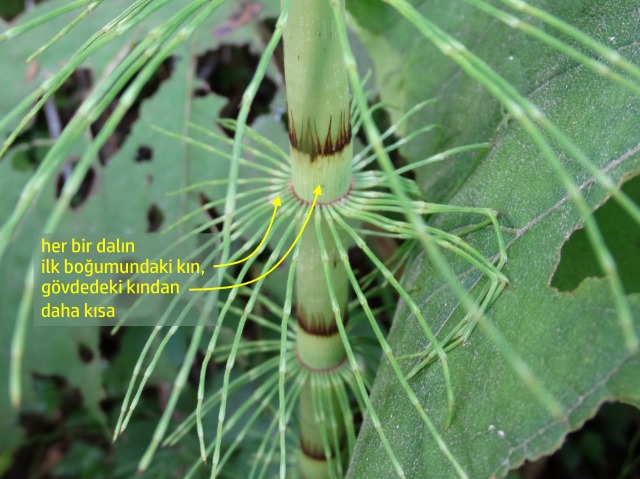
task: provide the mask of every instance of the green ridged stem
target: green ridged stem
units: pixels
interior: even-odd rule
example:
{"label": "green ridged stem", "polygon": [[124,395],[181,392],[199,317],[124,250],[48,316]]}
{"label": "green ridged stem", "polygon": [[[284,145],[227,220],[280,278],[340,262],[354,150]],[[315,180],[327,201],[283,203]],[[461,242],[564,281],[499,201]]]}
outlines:
{"label": "green ridged stem", "polygon": [[[349,193],[352,180],[351,103],[348,79],[330,0],[294,0],[283,36],[293,191],[300,199],[309,203],[314,199],[314,191],[319,184],[323,194],[317,198],[317,208],[340,199]],[[295,311],[298,324],[296,349],[299,362],[310,373],[302,387],[299,401],[301,450],[298,468],[302,477],[309,479],[323,479],[342,475],[341,445],[345,438],[345,413],[339,400],[339,387],[331,377],[332,371],[344,363],[346,354],[336,323],[329,287],[337,299],[337,305],[345,323],[348,298],[348,279],[333,237],[325,224],[311,221],[301,239],[295,278]],[[322,235],[327,250],[322,254],[317,236]],[[324,272],[327,265],[329,269],[328,281]],[[339,7],[344,11],[344,0]]]}
{"label": "green ridged stem", "polygon": [[[319,183],[324,192],[317,202],[325,203],[334,201],[348,193],[351,181],[351,165],[352,159],[350,114],[351,106],[347,74],[329,0],[296,0],[292,5],[284,35],[285,73],[287,90],[293,186],[297,195],[308,203],[314,199],[313,191]],[[344,1],[341,6],[344,12]]]}
{"label": "green ridged stem", "polygon": [[306,472],[304,474],[304,479],[322,479],[327,477],[327,466],[325,461],[311,458],[302,453],[301,452],[299,460],[300,469]]}
{"label": "green ridged stem", "polygon": [[314,372],[318,372],[335,368],[341,364],[345,359],[346,355],[341,339],[337,333],[329,336],[319,336],[308,333],[298,325],[296,329],[297,333],[297,344],[298,356],[302,364],[308,368],[311,363],[317,368],[310,371]]}
{"label": "green ridged stem", "polygon": [[311,163],[309,155],[292,148],[290,154],[290,160],[292,168],[292,175],[294,190],[299,198],[307,202],[311,202],[314,196],[313,191],[320,184],[324,194],[318,198],[318,203],[326,203],[334,201],[344,196],[350,188],[352,167],[351,160],[353,156],[351,142],[347,147],[338,155],[320,157]]}
{"label": "green ridged stem", "polygon": [[[299,404],[300,418],[300,441],[306,451],[313,451],[315,459],[301,451],[299,465],[302,476],[307,479],[324,479],[336,476],[335,463],[316,458],[326,452],[322,447],[331,434],[326,425],[318,422],[313,410],[322,409],[327,416],[326,403],[333,403],[334,419],[339,425],[344,423],[343,414],[338,401],[338,391],[327,382],[326,375],[345,362],[346,354],[342,340],[337,332],[329,287],[324,271],[326,265],[329,270],[329,276],[332,285],[331,290],[338,299],[340,312],[345,322],[348,299],[348,280],[335,241],[331,236],[326,224],[313,222],[308,225],[301,241],[295,279],[297,328],[296,343],[297,356],[303,367],[309,370],[309,377],[302,388]],[[318,228],[325,242],[326,252],[323,256],[318,240]],[[332,447],[330,453],[333,458],[341,457],[337,447]],[[318,394],[325,394],[324,404],[315,404]],[[338,438],[343,439],[345,432],[343,426],[337,432]],[[313,391],[319,387],[322,391]],[[305,329],[300,325],[304,322]]]}
{"label": "green ridged stem", "polygon": [[[328,331],[336,332],[334,315],[331,305],[328,286],[323,274],[323,261],[328,262],[330,270],[332,289],[338,299],[343,320],[347,320],[345,314],[348,296],[348,281],[333,239],[329,235],[326,225],[321,226],[323,237],[327,246],[327,257],[323,259],[321,251],[317,238],[317,228],[315,224],[310,222],[301,240],[300,252],[296,272],[296,312],[299,322],[304,322],[310,332],[317,331],[316,337],[321,334],[326,335]],[[314,363],[309,363],[308,366],[313,369],[323,369],[327,368]]]}

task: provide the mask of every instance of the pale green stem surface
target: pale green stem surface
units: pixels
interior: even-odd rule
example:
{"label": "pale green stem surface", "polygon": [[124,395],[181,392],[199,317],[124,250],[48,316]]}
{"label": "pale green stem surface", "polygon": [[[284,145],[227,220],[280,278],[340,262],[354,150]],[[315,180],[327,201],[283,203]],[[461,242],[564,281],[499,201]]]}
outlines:
{"label": "pale green stem surface", "polygon": [[[318,211],[322,204],[336,201],[348,194],[352,183],[351,105],[347,72],[343,60],[337,29],[346,27],[335,23],[329,0],[296,0],[292,5],[284,35],[285,70],[289,124],[290,158],[293,193],[303,202],[312,202],[319,185],[323,194],[317,198]],[[347,428],[338,386],[330,378],[331,372],[345,363],[346,352],[335,321],[336,314],[345,321],[348,301],[348,280],[342,267],[337,248],[329,232],[322,223],[310,222],[301,241],[296,263],[295,282],[295,311],[297,322],[297,356],[303,367],[309,371],[309,380],[302,385],[299,407],[301,452],[298,468],[306,479],[320,479],[341,476],[343,467],[341,450]],[[329,281],[322,280],[325,264],[330,264]],[[317,236],[323,236],[328,247],[322,251]],[[344,16],[344,1],[339,7]],[[336,302],[331,301],[331,294],[335,294]]]}

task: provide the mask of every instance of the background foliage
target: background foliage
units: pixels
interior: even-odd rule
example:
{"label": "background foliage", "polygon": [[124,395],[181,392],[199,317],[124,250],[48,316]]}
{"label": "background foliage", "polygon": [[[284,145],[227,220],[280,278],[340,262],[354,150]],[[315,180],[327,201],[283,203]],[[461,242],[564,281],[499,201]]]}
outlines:
{"label": "background foliage", "polygon": [[[374,67],[374,88],[392,121],[419,101],[437,97],[438,103],[414,116],[405,132],[432,122],[443,127],[406,145],[396,161],[411,163],[453,146],[491,139],[491,149],[418,169],[415,175],[429,200],[469,206],[489,206],[499,211],[509,245],[508,288],[490,311],[494,324],[564,408],[561,418],[551,417],[494,344],[480,331],[450,356],[457,405],[455,421],[442,435],[472,477],[504,476],[508,470],[557,450],[569,432],[578,428],[607,401],[620,401],[640,407],[640,357],[626,353],[610,291],[583,236],[581,222],[565,191],[526,133],[483,88],[420,36],[387,4],[357,0],[347,2],[362,58]],[[131,477],[166,401],[167,389],[184,355],[191,329],[182,327],[148,385],[143,407],[125,436],[112,447],[108,441],[132,368],[148,332],[131,327],[114,338],[97,328],[29,328],[23,373],[24,403],[19,414],[10,407],[7,383],[9,344],[33,244],[76,157],[70,156],[65,167],[43,191],[0,264],[0,461],[0,473],[10,477]],[[98,158],[59,231],[150,229],[170,224],[201,202],[197,194],[169,198],[166,193],[205,178],[226,178],[227,163],[211,161],[209,154],[159,134],[151,125],[186,134],[189,122],[214,130],[217,115],[233,116],[278,11],[278,2],[269,1],[238,23],[248,4],[228,3],[163,65]],[[418,9],[473,50],[551,118],[590,158],[640,203],[640,142],[640,103],[637,96],[462,2],[413,1]],[[15,206],[23,187],[55,137],[96,80],[155,25],[172,16],[180,5],[167,5],[130,34],[116,40],[87,63],[52,102],[61,124],[41,113],[0,163],[0,225]],[[72,16],[51,20],[18,41],[0,43],[0,64],[4,65],[0,107],[1,118],[37,84],[62,65],[84,40],[130,2],[114,0],[105,3],[29,66],[23,60],[67,24]],[[606,425],[595,428],[592,440],[578,439],[547,467],[578,474],[589,463],[604,476],[636,477],[640,419],[635,408],[608,409]],[[410,477],[449,477],[453,470],[419,424],[414,407],[400,395],[392,372],[382,366],[371,397]],[[557,151],[590,204],[619,266],[640,335],[640,229],[574,161]],[[640,9],[636,1],[576,1],[536,3],[640,64]],[[409,271],[405,282],[430,323],[443,332],[463,316],[457,298],[423,257]],[[283,82],[276,57],[252,118],[253,126],[285,147]],[[369,422],[365,419],[349,477],[393,477],[392,469]],[[445,393],[439,370],[432,367],[411,381],[440,430],[444,430]],[[162,450],[146,477],[179,477],[198,455],[194,437],[170,451]],[[403,305],[399,306],[389,340],[396,353],[412,353],[427,346]],[[452,256],[450,260],[465,287],[478,288],[479,274]],[[435,217],[434,224],[449,230],[469,224],[468,216]],[[189,412],[194,405],[197,366],[177,413]],[[473,234],[470,242],[488,254],[495,249],[490,231]],[[13,21],[27,21],[64,2],[49,0]],[[22,2],[3,2],[0,13],[7,20],[20,12]],[[225,473],[241,475],[245,454],[241,453]],[[83,152],[93,132],[73,146],[77,156]],[[570,44],[574,42],[532,19],[528,20]]]}

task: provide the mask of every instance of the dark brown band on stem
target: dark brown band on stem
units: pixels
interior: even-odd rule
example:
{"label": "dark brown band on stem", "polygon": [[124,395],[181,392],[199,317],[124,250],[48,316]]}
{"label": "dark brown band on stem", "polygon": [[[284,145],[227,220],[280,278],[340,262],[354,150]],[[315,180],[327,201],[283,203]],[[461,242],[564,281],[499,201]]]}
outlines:
{"label": "dark brown band on stem", "polygon": [[323,144],[317,130],[315,119],[307,118],[306,123],[303,119],[300,133],[296,132],[295,123],[292,113],[289,111],[289,134],[290,146],[298,151],[309,155],[312,163],[320,156],[331,156],[342,152],[351,142],[352,137],[351,116],[350,110],[340,113],[337,136],[335,141],[332,136],[332,115],[329,119],[329,125],[326,137]]}
{"label": "dark brown band on stem", "polygon": [[[303,454],[308,457],[314,460],[319,461],[328,461],[324,451],[318,452],[312,450],[304,444],[304,439],[300,438],[300,447]],[[331,458],[336,458],[337,454],[333,449],[329,452],[331,453]],[[344,445],[340,443],[340,449],[343,449]],[[339,441],[342,443],[345,441]]]}
{"label": "dark brown band on stem", "polygon": [[[308,319],[298,308],[296,311],[296,318],[298,323],[302,330],[303,330],[310,335],[326,337],[336,335],[339,331],[336,323],[333,319],[329,322],[316,320],[312,317]],[[343,324],[346,326],[349,317],[345,315],[343,319]]]}
{"label": "dark brown band on stem", "polygon": [[[304,444],[304,441],[301,437],[300,443],[300,447],[303,454],[308,457],[314,460],[319,461],[327,461],[324,451],[320,452],[313,451]],[[331,451],[332,457],[336,457],[333,451]]]}

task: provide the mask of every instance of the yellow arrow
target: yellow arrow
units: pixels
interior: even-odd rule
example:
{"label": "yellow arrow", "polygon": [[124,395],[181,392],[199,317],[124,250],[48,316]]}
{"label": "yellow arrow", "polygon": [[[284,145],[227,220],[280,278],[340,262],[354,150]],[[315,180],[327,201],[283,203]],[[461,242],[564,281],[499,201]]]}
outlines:
{"label": "yellow arrow", "polygon": [[261,241],[258,245],[254,250],[254,251],[244,258],[234,262],[221,264],[216,264],[212,267],[216,268],[231,266],[237,264],[247,261],[249,259],[257,253],[265,242],[274,221],[277,209],[281,206],[281,201],[278,195],[273,202],[274,208],[269,225],[265,234]]}
{"label": "yellow arrow", "polygon": [[322,195],[322,191],[319,184],[313,192],[315,196],[310,209],[298,234],[289,248],[279,261],[266,272],[254,279],[243,283],[232,285],[213,287],[193,288],[189,288],[189,291],[210,291],[231,289],[236,288],[254,283],[262,279],[274,271],[286,258],[291,252],[299,240],[308,223],[308,222],[315,207],[318,197]]}

